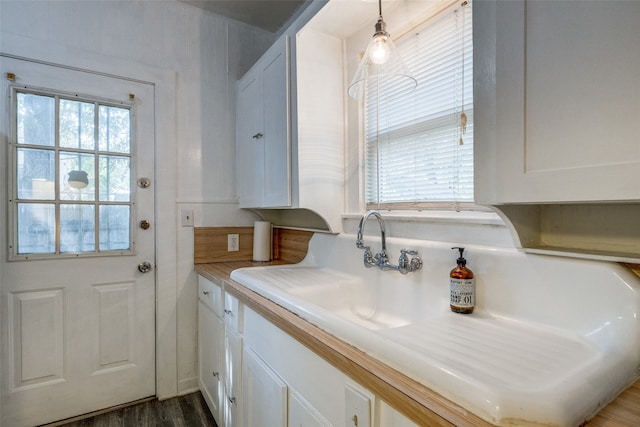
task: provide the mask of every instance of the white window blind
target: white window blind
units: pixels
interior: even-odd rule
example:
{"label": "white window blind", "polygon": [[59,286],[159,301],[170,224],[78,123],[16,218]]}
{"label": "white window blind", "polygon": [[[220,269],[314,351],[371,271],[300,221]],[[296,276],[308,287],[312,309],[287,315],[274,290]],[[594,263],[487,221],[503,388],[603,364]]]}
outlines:
{"label": "white window blind", "polygon": [[[418,205],[433,202],[473,202],[473,163],[472,20],[471,4],[465,1],[465,6],[458,6],[453,10],[429,21],[421,28],[408,34],[396,46],[419,84],[411,94],[403,93],[393,85],[377,88],[374,82],[367,85],[365,97],[366,189],[366,201],[369,206],[406,207],[408,203]],[[461,113],[466,114],[466,132],[461,125]]]}

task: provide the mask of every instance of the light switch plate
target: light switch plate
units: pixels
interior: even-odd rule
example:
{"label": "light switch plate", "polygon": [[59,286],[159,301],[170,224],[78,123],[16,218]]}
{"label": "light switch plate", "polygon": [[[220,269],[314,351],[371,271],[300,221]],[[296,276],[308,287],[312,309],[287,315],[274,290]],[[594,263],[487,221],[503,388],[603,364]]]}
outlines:
{"label": "light switch plate", "polygon": [[194,216],[193,209],[181,209],[181,225],[184,227],[193,227],[194,225]]}

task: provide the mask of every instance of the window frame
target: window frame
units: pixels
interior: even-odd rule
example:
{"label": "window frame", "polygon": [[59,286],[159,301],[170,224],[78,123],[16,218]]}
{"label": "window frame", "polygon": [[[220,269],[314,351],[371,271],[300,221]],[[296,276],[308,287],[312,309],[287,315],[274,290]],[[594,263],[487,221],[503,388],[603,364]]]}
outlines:
{"label": "window frame", "polygon": [[[8,200],[7,225],[7,237],[8,261],[49,260],[122,256],[136,256],[136,230],[135,226],[136,210],[136,187],[135,183],[136,169],[136,113],[133,98],[126,100],[117,100],[96,96],[20,84],[8,84],[9,100],[9,134],[7,140],[7,175],[6,180]],[[54,200],[27,200],[26,203],[49,203],[55,206],[55,247],[53,253],[34,253],[22,254],[18,253],[18,205],[26,201],[18,199],[17,154],[20,148],[49,150],[55,153],[55,181]],[[114,154],[129,158],[130,192],[128,202],[101,202],[98,197],[91,201],[60,200],[59,170],[61,151],[83,153],[95,153],[96,164],[101,156]],[[130,149],[128,154],[100,150],[97,145],[93,151],[59,146],[59,105],[60,99],[83,102],[105,106],[129,109],[130,118],[129,128],[130,140]],[[99,250],[99,222],[94,223],[95,234],[94,239],[96,244],[93,251],[77,252],[61,252],[61,227],[60,204],[95,205],[95,218],[99,217],[99,207],[103,205],[122,205],[129,206],[129,249]],[[52,97],[56,99],[55,105],[54,146],[42,146],[18,143],[18,115],[17,106],[19,93]]]}
{"label": "window frame", "polygon": [[[391,202],[367,201],[367,153],[366,94],[359,99],[359,132],[361,159],[360,174],[361,178],[360,195],[362,203],[367,209],[375,209],[400,212],[401,211],[491,211],[488,207],[478,205],[473,201],[409,201]],[[430,24],[464,6],[473,7],[470,0],[451,0],[417,23],[414,21],[397,32],[401,34],[394,38],[394,43],[401,44],[411,37],[414,33],[430,25]]]}

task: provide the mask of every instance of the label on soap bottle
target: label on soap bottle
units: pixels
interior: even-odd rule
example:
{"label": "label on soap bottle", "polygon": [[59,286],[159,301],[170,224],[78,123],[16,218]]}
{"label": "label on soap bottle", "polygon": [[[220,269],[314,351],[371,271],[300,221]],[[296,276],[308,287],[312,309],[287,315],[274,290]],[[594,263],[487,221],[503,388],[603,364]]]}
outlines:
{"label": "label on soap bottle", "polygon": [[475,307],[475,279],[462,279],[450,278],[450,304],[459,307]]}

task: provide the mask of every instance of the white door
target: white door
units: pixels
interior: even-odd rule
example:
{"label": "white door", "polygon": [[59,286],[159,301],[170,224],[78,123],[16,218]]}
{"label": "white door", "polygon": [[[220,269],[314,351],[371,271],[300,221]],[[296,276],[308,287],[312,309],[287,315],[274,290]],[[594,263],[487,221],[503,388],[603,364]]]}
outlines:
{"label": "white door", "polygon": [[[9,171],[0,182],[0,217],[1,367],[1,426],[29,426],[50,422],[155,395],[155,321],[154,170],[154,90],[152,85],[109,76],[4,57],[0,58],[2,100],[0,104],[1,169]],[[150,185],[145,188],[138,185],[139,178],[148,178]],[[140,225],[144,219],[151,225],[145,229]]]}

